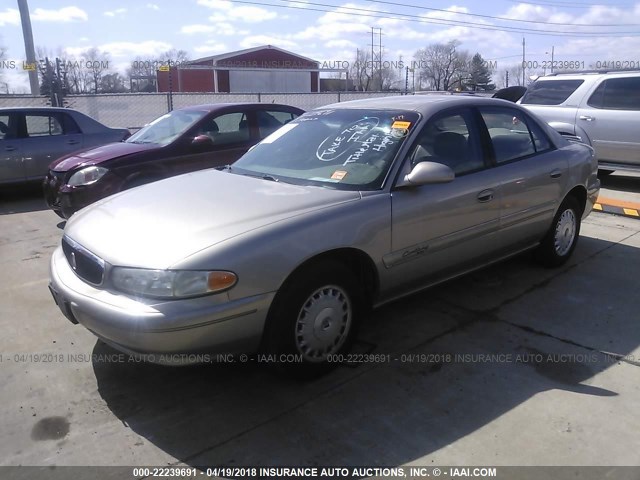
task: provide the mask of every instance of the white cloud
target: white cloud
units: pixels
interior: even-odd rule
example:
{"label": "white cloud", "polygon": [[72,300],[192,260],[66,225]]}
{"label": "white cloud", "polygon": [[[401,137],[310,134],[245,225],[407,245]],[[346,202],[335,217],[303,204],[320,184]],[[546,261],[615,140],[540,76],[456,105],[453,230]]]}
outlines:
{"label": "white cloud", "polygon": [[99,50],[110,53],[113,57],[126,56],[140,56],[145,55],[153,57],[160,53],[171,49],[172,45],[168,43],[160,41],[149,40],[142,42],[115,42],[106,44],[99,46]]}
{"label": "white cloud", "polygon": [[157,5],[152,3],[148,3],[147,2],[146,7],[153,10],[160,10],[160,7]]}
{"label": "white cloud", "polygon": [[236,20],[240,20],[249,23],[257,23],[268,20],[274,19],[278,16],[276,12],[270,11],[263,8],[252,6],[243,6],[235,8],[228,13],[229,17]]}
{"label": "white cloud", "polygon": [[273,36],[267,35],[256,35],[245,37],[240,43],[241,48],[248,48],[265,45],[271,45],[287,49],[293,48],[297,46],[297,44],[290,40]]}
{"label": "white cloud", "polygon": [[102,13],[106,16],[113,17],[114,17],[118,15],[122,15],[126,13],[128,9],[124,8],[118,8],[118,9],[111,11],[106,11]]}
{"label": "white cloud", "polygon": [[9,25],[18,25],[20,22],[19,10],[11,8],[7,8],[4,12],[0,12],[0,26]]}
{"label": "white cloud", "polygon": [[64,7],[57,10],[49,10],[40,8],[36,8],[30,18],[35,21],[54,22],[88,21],[88,14],[83,10],[74,6],[70,7]]}
{"label": "white cloud", "polygon": [[215,27],[213,25],[193,24],[191,25],[186,25],[181,27],[180,33],[186,34],[209,33],[215,31]]}
{"label": "white cloud", "polygon": [[205,42],[205,44],[194,48],[194,51],[201,54],[212,54],[224,52],[228,50],[228,46],[223,43],[216,42],[212,40]]}
{"label": "white cloud", "polygon": [[253,6],[234,6],[231,2],[224,0],[198,0],[198,4],[216,11],[210,18],[211,21],[240,21],[248,23],[257,23],[278,18],[278,14],[274,12],[261,7]]}
{"label": "white cloud", "polygon": [[356,43],[349,40],[344,39],[340,39],[338,40],[331,40],[327,42],[326,42],[325,46],[329,48],[357,48],[358,45]]}

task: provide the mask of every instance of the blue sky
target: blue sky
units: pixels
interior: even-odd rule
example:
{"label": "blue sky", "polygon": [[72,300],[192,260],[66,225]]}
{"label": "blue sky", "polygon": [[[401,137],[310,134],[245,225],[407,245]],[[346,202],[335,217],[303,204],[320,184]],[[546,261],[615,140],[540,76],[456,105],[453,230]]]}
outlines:
{"label": "blue sky", "polygon": [[[111,66],[123,73],[134,57],[151,58],[164,51],[173,48],[186,50],[192,59],[267,44],[271,44],[320,61],[353,61],[357,48],[370,49],[372,27],[381,28],[385,59],[391,61],[412,59],[416,50],[435,42],[460,41],[461,47],[498,63],[498,68],[508,67],[521,60],[523,35],[527,44],[527,60],[548,61],[553,45],[556,60],[585,62],[585,67],[606,60],[630,61],[640,68],[640,2],[621,0],[580,2],[576,0],[503,0],[478,2],[434,0],[427,3],[418,0],[354,1],[317,0],[274,0],[246,2],[219,0],[142,0],[138,2],[115,0],[109,2],[62,0],[29,0],[35,44],[70,57],[94,46],[108,53]],[[16,1],[7,0],[0,3],[0,45],[6,49],[6,58],[23,61],[24,47]],[[0,90],[4,81],[14,91],[26,91],[27,79],[21,68],[2,68],[0,72]]]}

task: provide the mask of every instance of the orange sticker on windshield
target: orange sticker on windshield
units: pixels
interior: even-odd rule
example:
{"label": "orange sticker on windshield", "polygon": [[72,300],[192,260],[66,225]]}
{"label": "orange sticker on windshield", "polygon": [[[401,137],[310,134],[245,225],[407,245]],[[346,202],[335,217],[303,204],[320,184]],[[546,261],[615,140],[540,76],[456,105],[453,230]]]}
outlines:
{"label": "orange sticker on windshield", "polygon": [[346,176],[348,172],[346,171],[341,170],[337,170],[332,174],[330,178],[336,180],[341,180]]}
{"label": "orange sticker on windshield", "polygon": [[407,129],[410,127],[411,123],[412,122],[404,121],[394,121],[394,122],[391,127],[393,129]]}

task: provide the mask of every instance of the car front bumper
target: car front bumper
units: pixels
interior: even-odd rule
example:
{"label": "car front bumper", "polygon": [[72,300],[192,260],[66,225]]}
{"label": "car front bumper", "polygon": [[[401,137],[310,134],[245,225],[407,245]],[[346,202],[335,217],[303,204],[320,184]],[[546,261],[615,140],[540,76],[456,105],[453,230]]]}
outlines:
{"label": "car front bumper", "polygon": [[93,287],[76,276],[59,246],[52,256],[50,267],[50,289],[59,308],[70,321],[81,324],[98,337],[120,351],[160,364],[178,364],[201,363],[203,358],[212,358],[201,354],[233,354],[256,351],[259,347],[269,307],[275,294],[269,293],[231,301],[226,293],[188,299],[167,301],[139,299]]}

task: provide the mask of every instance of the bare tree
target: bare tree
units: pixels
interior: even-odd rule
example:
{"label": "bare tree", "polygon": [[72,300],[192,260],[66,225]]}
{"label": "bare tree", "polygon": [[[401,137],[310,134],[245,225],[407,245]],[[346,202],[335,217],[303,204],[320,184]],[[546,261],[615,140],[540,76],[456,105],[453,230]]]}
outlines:
{"label": "bare tree", "polygon": [[95,94],[99,93],[102,81],[102,77],[108,73],[109,69],[109,53],[101,52],[95,47],[88,50],[81,55],[82,59],[83,67],[88,70],[91,80],[91,89]]}
{"label": "bare tree", "polygon": [[[0,86],[2,90],[4,90],[8,95],[9,91],[9,88],[8,83],[3,81],[4,76],[2,71],[3,69],[4,68],[0,69]],[[6,48],[0,45],[0,65],[6,58]]]}
{"label": "bare tree", "polygon": [[[500,69],[497,73],[495,77],[497,88],[504,88],[508,86],[523,86],[523,68],[521,63],[518,63],[511,66]],[[544,74],[544,72],[526,68],[524,72],[524,86],[528,86],[532,82],[531,77],[540,76]]]}
{"label": "bare tree", "polygon": [[418,50],[415,54],[414,57],[418,65],[420,86],[426,86],[427,89],[440,90],[448,90],[452,88],[456,82],[462,82],[468,75],[468,68],[470,57],[469,53],[464,50],[458,50],[460,42],[456,41],[452,41],[445,44],[439,43],[430,45],[423,49]]}
{"label": "bare tree", "polygon": [[141,91],[152,92],[156,91],[157,71],[160,66],[179,66],[189,61],[188,53],[183,50],[172,49],[162,53],[154,58],[147,58],[137,57],[131,62],[131,67],[127,69],[126,75],[131,91]]}
{"label": "bare tree", "polygon": [[350,62],[348,71],[349,77],[353,82],[355,89],[361,91],[369,91],[372,83],[371,72],[371,58],[369,54],[366,50],[358,49],[354,60],[351,64]]}
{"label": "bare tree", "polygon": [[101,93],[122,93],[127,91],[125,84],[125,79],[117,72],[109,74],[102,76],[100,88]]}

